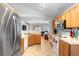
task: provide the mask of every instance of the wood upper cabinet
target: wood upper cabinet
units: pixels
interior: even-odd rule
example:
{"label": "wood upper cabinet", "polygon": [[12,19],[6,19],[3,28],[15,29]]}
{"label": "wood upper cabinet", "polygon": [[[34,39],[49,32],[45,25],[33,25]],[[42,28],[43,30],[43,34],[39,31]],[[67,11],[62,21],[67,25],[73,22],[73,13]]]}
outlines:
{"label": "wood upper cabinet", "polygon": [[55,20],[52,20],[52,29],[55,29]]}
{"label": "wood upper cabinet", "polygon": [[57,21],[61,21],[61,16],[57,16],[56,19]]}
{"label": "wood upper cabinet", "polygon": [[66,14],[64,13],[61,17],[62,22],[64,20],[66,20]]}
{"label": "wood upper cabinet", "polygon": [[61,21],[66,20],[66,28],[78,28],[79,26],[79,4],[76,5],[70,9],[61,16],[58,16],[56,17],[57,21]]}
{"label": "wood upper cabinet", "polygon": [[75,7],[76,9],[76,14],[77,12],[76,19],[76,23],[77,25],[75,26],[79,27],[79,4]]}
{"label": "wood upper cabinet", "polygon": [[57,27],[57,20],[53,20],[52,23],[52,29],[56,29]]}
{"label": "wood upper cabinet", "polygon": [[71,10],[70,10],[66,12],[66,28],[71,28],[71,24],[72,26],[71,22],[72,24],[71,19]]}
{"label": "wood upper cabinet", "polygon": [[66,13],[66,27],[68,28],[72,28],[79,27],[79,5],[77,5],[72,8],[67,12]]}
{"label": "wood upper cabinet", "polygon": [[76,6],[72,8],[71,11],[71,27],[74,27],[72,28],[77,27],[77,6]]}

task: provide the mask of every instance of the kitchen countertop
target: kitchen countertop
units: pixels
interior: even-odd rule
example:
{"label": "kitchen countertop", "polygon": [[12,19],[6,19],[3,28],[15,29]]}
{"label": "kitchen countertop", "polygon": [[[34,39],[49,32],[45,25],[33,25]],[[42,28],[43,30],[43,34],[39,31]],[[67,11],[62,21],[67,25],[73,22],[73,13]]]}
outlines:
{"label": "kitchen countertop", "polygon": [[70,36],[64,36],[60,37],[57,35],[53,35],[53,37],[59,38],[61,40],[71,45],[79,45],[79,39],[68,37]]}
{"label": "kitchen countertop", "polygon": [[27,36],[27,35],[38,34],[42,34],[39,32],[31,31],[33,32],[24,33],[26,34],[21,34],[21,38],[23,38]]}
{"label": "kitchen countertop", "polygon": [[79,39],[71,38],[58,38],[61,40],[71,45],[79,45]]}
{"label": "kitchen countertop", "polygon": [[36,34],[41,34],[41,32],[37,31],[30,31],[27,33]]}
{"label": "kitchen countertop", "polygon": [[21,37],[21,38],[25,38],[27,35],[22,34]]}

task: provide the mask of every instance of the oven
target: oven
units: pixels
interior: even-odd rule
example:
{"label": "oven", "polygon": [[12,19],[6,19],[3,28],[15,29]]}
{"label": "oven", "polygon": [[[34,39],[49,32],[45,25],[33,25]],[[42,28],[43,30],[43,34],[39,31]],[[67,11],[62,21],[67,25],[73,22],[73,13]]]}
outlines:
{"label": "oven", "polygon": [[53,36],[53,48],[57,54],[58,56],[59,54],[59,38],[55,36],[54,38]]}

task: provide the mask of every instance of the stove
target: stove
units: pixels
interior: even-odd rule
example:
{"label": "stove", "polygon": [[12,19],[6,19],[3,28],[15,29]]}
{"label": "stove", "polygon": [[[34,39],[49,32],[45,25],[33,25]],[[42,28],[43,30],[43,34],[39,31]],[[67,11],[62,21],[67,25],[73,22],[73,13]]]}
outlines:
{"label": "stove", "polygon": [[59,55],[59,37],[58,36],[54,36],[53,39],[53,48],[58,55]]}

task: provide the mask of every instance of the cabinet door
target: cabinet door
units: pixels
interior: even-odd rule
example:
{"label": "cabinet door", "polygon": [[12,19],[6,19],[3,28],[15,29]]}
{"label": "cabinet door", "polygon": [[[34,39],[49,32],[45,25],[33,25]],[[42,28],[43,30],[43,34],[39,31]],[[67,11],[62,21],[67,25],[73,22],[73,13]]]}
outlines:
{"label": "cabinet door", "polygon": [[55,29],[55,20],[53,20],[52,23],[52,29]]}
{"label": "cabinet door", "polygon": [[30,46],[34,44],[34,40],[33,35],[28,35],[28,46]]}
{"label": "cabinet door", "polygon": [[64,13],[61,18],[62,22],[64,20],[66,20],[66,15]]}
{"label": "cabinet door", "polygon": [[63,55],[65,56],[69,56],[69,48],[64,45],[63,46]]}
{"label": "cabinet door", "polygon": [[58,28],[57,27],[57,20],[55,20],[54,23],[54,29]]}
{"label": "cabinet door", "polygon": [[71,9],[71,27],[77,27],[77,16],[76,5],[75,7]]}
{"label": "cabinet door", "polygon": [[41,44],[41,35],[39,34],[37,35],[35,35],[35,39],[33,40],[35,40],[35,44]]}
{"label": "cabinet door", "polygon": [[59,47],[60,51],[59,49],[59,55],[62,56],[63,56],[63,45],[61,43]]}
{"label": "cabinet door", "polygon": [[62,56],[69,56],[69,52],[70,48],[69,50],[69,44],[68,44],[61,40],[59,40],[59,55]]}
{"label": "cabinet door", "polygon": [[79,3],[76,8],[76,10],[77,16],[76,14],[77,18],[76,20],[78,20],[76,22],[78,28],[79,26]]}
{"label": "cabinet door", "polygon": [[57,21],[61,21],[61,16],[58,16],[56,17]]}
{"label": "cabinet door", "polygon": [[62,56],[63,56],[63,45],[61,40],[59,40],[59,55]]}
{"label": "cabinet door", "polygon": [[20,48],[24,50],[24,38],[21,38],[20,43]]}
{"label": "cabinet door", "polygon": [[66,28],[71,28],[71,10],[70,10],[66,12]]}

